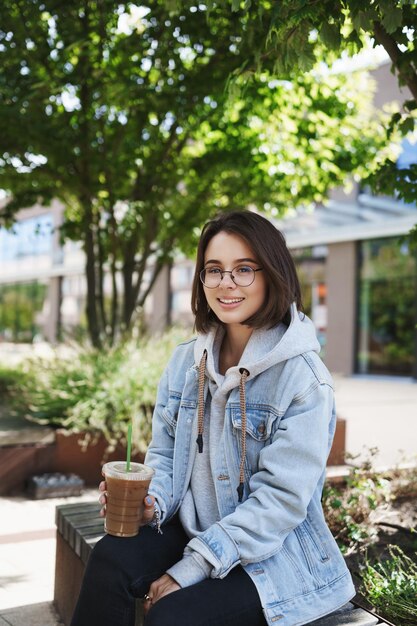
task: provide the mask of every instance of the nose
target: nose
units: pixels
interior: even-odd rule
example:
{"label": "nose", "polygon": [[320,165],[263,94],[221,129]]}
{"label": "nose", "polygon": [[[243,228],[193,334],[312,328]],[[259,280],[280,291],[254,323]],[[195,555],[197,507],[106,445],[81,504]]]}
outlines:
{"label": "nose", "polygon": [[[226,272],[228,273],[224,272],[220,284],[220,286],[224,286],[227,288],[232,288],[236,287],[236,285],[232,279],[231,274],[232,273]],[[228,282],[224,282],[226,281],[226,276]]]}

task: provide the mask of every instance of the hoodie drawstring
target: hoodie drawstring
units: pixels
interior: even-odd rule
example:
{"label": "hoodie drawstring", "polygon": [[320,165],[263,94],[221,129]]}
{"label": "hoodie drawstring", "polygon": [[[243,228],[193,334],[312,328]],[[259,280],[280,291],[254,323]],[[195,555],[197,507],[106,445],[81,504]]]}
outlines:
{"label": "hoodie drawstring", "polygon": [[[250,373],[247,369],[241,368],[240,373],[239,394],[240,400],[241,422],[241,452],[239,472],[239,484],[237,488],[238,496],[238,501],[242,503],[244,486],[244,470],[246,454],[246,426],[247,422],[246,409],[246,380]],[[203,452],[204,406],[204,397],[205,375],[207,356],[207,351],[204,350],[199,366],[198,387],[198,435],[196,441],[199,453]]]}
{"label": "hoodie drawstring", "polygon": [[207,357],[207,352],[208,351],[204,350],[199,366],[198,389],[198,436],[196,442],[198,446],[198,452],[201,453],[203,452],[203,437],[204,415],[204,396],[205,376],[205,372]]}
{"label": "hoodie drawstring", "polygon": [[249,372],[245,369],[241,367],[240,372],[241,377],[239,386],[241,421],[241,456],[240,460],[239,483],[237,488],[238,496],[238,501],[242,503],[244,484],[244,469],[246,454],[246,427],[247,423],[246,408],[246,388],[245,386],[247,377],[249,376]]}

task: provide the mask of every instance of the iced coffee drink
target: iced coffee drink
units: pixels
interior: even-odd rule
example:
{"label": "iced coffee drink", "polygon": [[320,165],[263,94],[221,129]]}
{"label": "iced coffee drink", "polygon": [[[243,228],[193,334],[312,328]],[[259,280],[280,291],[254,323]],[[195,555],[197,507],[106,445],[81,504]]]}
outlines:
{"label": "iced coffee drink", "polygon": [[150,482],[154,474],[154,469],[139,463],[130,462],[130,469],[126,472],[126,461],[116,461],[107,463],[102,467],[107,486],[107,499],[105,523],[105,531],[109,534],[121,537],[131,537],[138,534],[144,510],[144,499],[147,495]]}

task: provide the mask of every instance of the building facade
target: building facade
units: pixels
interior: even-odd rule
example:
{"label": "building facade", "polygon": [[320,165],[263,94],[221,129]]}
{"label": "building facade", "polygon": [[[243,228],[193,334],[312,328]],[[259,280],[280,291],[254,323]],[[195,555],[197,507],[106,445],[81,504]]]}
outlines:
{"label": "building facade", "polygon": [[417,260],[404,237],[417,222],[417,208],[391,200],[360,194],[355,202],[332,201],[325,207],[317,207],[314,213],[285,220],[278,224],[284,233],[296,260],[303,289],[306,312],[310,314],[316,326],[323,348],[323,356],[331,371],[345,375],[358,374],[402,375],[417,378]]}

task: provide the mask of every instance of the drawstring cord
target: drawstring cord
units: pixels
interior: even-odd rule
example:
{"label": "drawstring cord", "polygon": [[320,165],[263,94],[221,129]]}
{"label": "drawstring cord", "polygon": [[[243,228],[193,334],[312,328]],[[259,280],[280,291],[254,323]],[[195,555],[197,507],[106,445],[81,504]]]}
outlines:
{"label": "drawstring cord", "polygon": [[[246,453],[246,427],[247,423],[246,408],[246,380],[250,373],[245,369],[241,367],[240,374],[239,392],[240,400],[241,422],[241,452],[239,474],[239,484],[237,488],[238,496],[238,501],[242,503],[244,486],[244,472]],[[199,366],[198,387],[198,434],[196,442],[198,447],[198,452],[202,454],[203,450],[204,406],[205,373],[207,357],[207,351],[204,350]]]}
{"label": "drawstring cord", "polygon": [[207,352],[208,351],[204,350],[199,366],[198,391],[198,434],[196,442],[198,446],[198,452],[201,453],[203,452],[203,435],[204,413],[204,396],[205,376],[205,372],[207,357]]}
{"label": "drawstring cord", "polygon": [[246,454],[246,427],[247,423],[246,408],[246,380],[250,373],[246,369],[242,368],[240,371],[241,376],[239,388],[241,419],[241,454],[240,461],[239,484],[237,488],[238,496],[238,501],[242,503],[244,484],[244,469]]}

